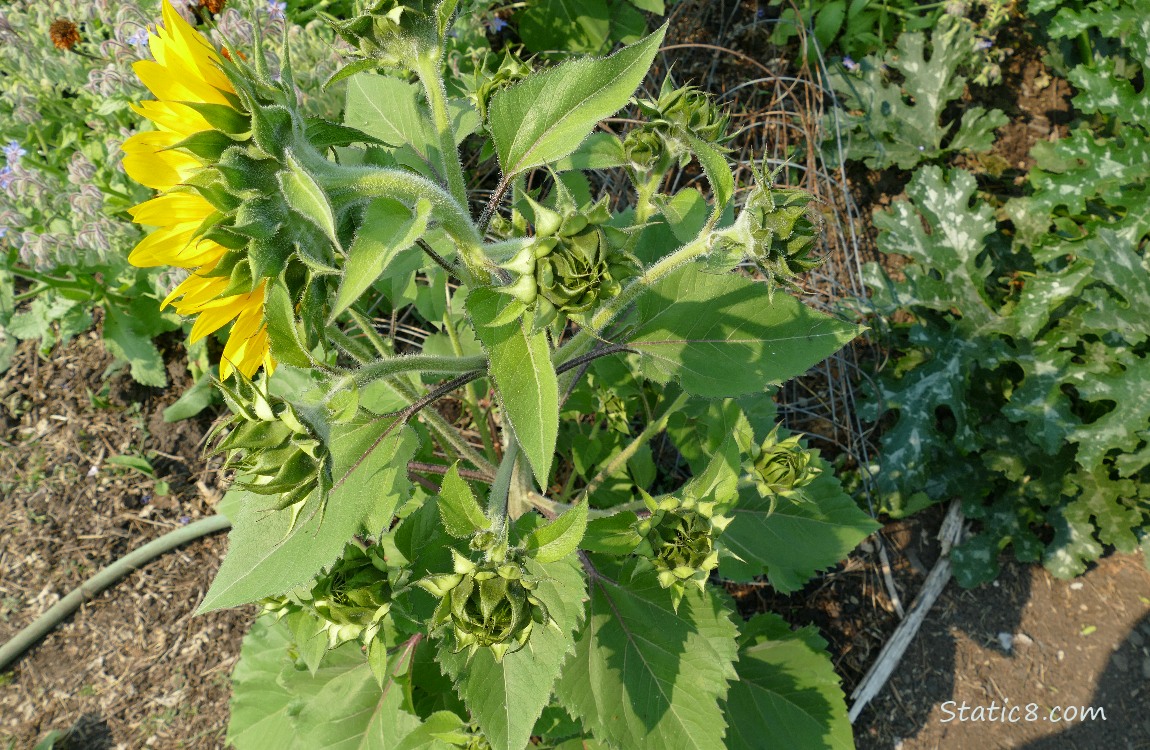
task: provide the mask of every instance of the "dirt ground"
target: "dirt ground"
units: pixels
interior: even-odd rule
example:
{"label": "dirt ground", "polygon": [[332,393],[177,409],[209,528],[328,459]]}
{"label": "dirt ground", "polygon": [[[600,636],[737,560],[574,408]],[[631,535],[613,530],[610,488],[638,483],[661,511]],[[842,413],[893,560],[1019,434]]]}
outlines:
{"label": "dirt ground", "polygon": [[[0,641],[6,641],[83,580],[125,553],[188,522],[209,515],[218,496],[215,475],[200,457],[200,444],[208,423],[201,419],[166,425],[160,413],[189,382],[175,351],[168,374],[178,388],[169,391],[140,387],[124,371],[105,380],[104,370],[112,361],[92,332],[44,359],[28,344],[23,345],[12,368],[0,380],[0,626]],[[53,730],[70,733],[58,748],[222,747],[227,714],[228,677],[251,613],[239,610],[192,618],[223,556],[223,536],[197,541],[144,567],[81,609],[0,677],[0,748],[27,749]],[[119,455],[149,456],[155,477],[107,462]]]}

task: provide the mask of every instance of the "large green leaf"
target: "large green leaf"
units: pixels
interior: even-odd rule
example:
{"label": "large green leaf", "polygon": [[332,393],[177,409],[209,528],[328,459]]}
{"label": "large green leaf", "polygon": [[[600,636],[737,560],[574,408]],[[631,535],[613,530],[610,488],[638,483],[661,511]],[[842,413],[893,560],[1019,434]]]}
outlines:
{"label": "large green leaf", "polygon": [[430,211],[430,204],[421,200],[414,212],[400,202],[379,197],[368,206],[359,230],[348,249],[346,263],[329,320],[333,320],[356,301],[379,277],[399,253],[410,246],[426,232]]}
{"label": "large green leaf", "polygon": [[631,46],[625,47],[607,58],[580,58],[530,76],[521,82],[494,95],[489,106],[490,129],[505,179],[571,154],[590,133],[598,122],[621,109],[646,75],[666,31],[665,26]]}
{"label": "large green leaf", "polygon": [[500,396],[504,411],[540,485],[546,487],[557,441],[559,404],[558,379],[551,361],[546,331],[532,332],[530,322],[521,318],[508,324],[497,326],[492,325],[513,298],[487,288],[472,291],[465,302],[476,332],[488,355],[490,372]]}
{"label": "large green leaf", "polygon": [[726,609],[713,593],[688,586],[676,612],[670,592],[660,586],[652,573],[635,574],[634,562],[620,570],[591,580],[586,624],[580,634],[575,655],[565,667],[555,690],[563,706],[600,740],[627,750],[724,750],[725,722],[718,702],[727,694],[728,682],[735,678],[736,629]]}
{"label": "large green leaf", "polygon": [[602,50],[610,31],[610,12],[606,0],[538,0],[517,16],[519,33],[525,45],[533,52],[561,51],[596,54]]}
{"label": "large green leaf", "polygon": [[395,148],[394,156],[399,163],[433,177],[442,167],[437,138],[429,114],[421,101],[421,93],[418,86],[396,78],[367,72],[354,75],[348,82],[344,122],[349,125]]}
{"label": "large green leaf", "polygon": [[772,513],[770,499],[761,498],[754,488],[742,488],[737,506],[726,513],[733,519],[718,541],[721,546],[739,558],[720,557],[720,573],[736,581],[749,581],[765,573],[774,588],[785,593],[798,590],[816,573],[841,561],[868,535],[878,528],[878,524],[858,507],[844,491],[828,464],[817,461],[823,472],[813,482],[799,490],[796,498],[778,498]]}
{"label": "large green leaf", "polygon": [[388,421],[332,425],[330,442],[334,485],[326,499],[315,491],[295,509],[273,510],[277,498],[244,493],[229,536],[229,552],[198,611],[203,612],[243,604],[280,593],[310,580],[316,572],[333,561],[369,518],[389,516],[409,488],[406,467],[418,444],[413,430]]}
{"label": "large green leaf", "polygon": [[728,750],[758,750],[762,748],[793,748],[805,750],[850,750],[854,748],[853,735],[838,677],[826,651],[826,644],[812,625],[793,632],[783,618],[764,612],[746,623],[736,668],[739,680],[732,685],[726,701],[725,714],[730,725],[727,743]]}
{"label": "large green leaf", "polygon": [[861,328],[807,307],[788,294],[770,294],[766,286],[737,275],[707,274],[697,264],[688,264],[663,278],[641,297],[638,303],[640,323],[628,344],[641,353],[643,374],[661,383],[676,378],[687,392],[704,397],[738,396],[762,390],[768,384],[780,383],[801,374],[857,336]]}
{"label": "large green leaf", "polygon": [[115,304],[107,304],[105,308],[103,335],[105,347],[116,357],[129,363],[132,378],[141,384],[156,387],[163,387],[168,384],[163,359],[150,336],[141,330],[137,319],[129,316]]}
{"label": "large green leaf", "polygon": [[441,665],[454,681],[457,689],[493,750],[522,750],[527,745],[536,721],[550,699],[553,685],[567,656],[574,648],[573,633],[583,619],[583,601],[587,592],[581,569],[575,558],[569,558],[546,566],[532,564],[532,572],[543,578],[535,592],[545,604],[554,624],[535,625],[525,647],[496,662],[489,649],[481,649],[469,658],[467,652],[451,653],[448,641],[442,644],[439,655]]}
{"label": "large green leaf", "polygon": [[257,619],[244,640],[241,656],[232,674],[233,692],[227,741],[239,750],[263,750],[272,747],[290,750],[448,750],[452,746],[436,737],[460,729],[461,719],[447,712],[436,712],[425,723],[404,708],[407,691],[401,683],[410,664],[411,647],[398,647],[388,663],[389,673],[381,689],[357,643],[347,643],[327,653],[314,675],[291,658],[291,634],[283,622],[267,616]]}

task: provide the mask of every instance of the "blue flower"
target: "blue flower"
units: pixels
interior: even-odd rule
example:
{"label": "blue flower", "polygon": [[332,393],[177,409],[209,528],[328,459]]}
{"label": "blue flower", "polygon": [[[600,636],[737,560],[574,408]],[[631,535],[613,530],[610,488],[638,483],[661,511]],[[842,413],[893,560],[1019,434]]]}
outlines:
{"label": "blue flower", "polygon": [[3,152],[7,160],[9,165],[16,163],[20,160],[21,157],[27,153],[25,149],[23,149],[17,141],[12,140],[4,147]]}
{"label": "blue flower", "polygon": [[491,33],[499,33],[508,26],[508,23],[503,19],[497,16],[485,21],[485,24]]}
{"label": "blue flower", "polygon": [[988,50],[994,47],[993,43],[990,39],[984,38],[979,38],[975,45],[977,50]]}
{"label": "blue flower", "polygon": [[13,178],[12,170],[7,166],[0,168],[0,189],[6,189],[10,184]]}
{"label": "blue flower", "polygon": [[842,59],[842,64],[848,71],[853,72],[857,71],[861,66],[850,57],[848,55]]}
{"label": "blue flower", "polygon": [[6,226],[0,226],[0,239],[2,239],[7,236],[8,231],[8,227]]}
{"label": "blue flower", "polygon": [[142,28],[137,30],[127,38],[126,42],[138,48],[139,48],[148,43],[148,31]]}
{"label": "blue flower", "polygon": [[287,6],[286,1],[268,0],[267,11],[270,17],[277,20],[284,18]]}

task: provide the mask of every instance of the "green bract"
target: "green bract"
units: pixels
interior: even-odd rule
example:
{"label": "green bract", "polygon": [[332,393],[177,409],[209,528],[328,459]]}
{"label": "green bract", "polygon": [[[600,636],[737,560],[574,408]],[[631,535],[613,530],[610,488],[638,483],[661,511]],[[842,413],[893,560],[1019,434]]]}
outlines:
{"label": "green bract", "polygon": [[682,597],[682,586],[689,581],[702,590],[711,571],[719,565],[719,555],[714,543],[715,537],[723,531],[730,522],[730,518],[715,514],[715,502],[699,502],[690,497],[679,499],[672,496],[657,500],[645,495],[644,502],[651,515],[637,522],[635,528],[642,540],[635,551],[648,559],[655,570],[661,587],[672,589],[677,601]]}
{"label": "green bract", "polygon": [[750,459],[745,468],[760,495],[764,497],[779,496],[790,496],[794,490],[810,483],[821,471],[811,463],[811,455],[799,444],[799,435],[792,435],[780,441],[777,436],[779,426],[775,427],[760,446],[751,446]]}
{"label": "green bract", "polygon": [[441,599],[431,620],[432,627],[448,626],[457,653],[467,648],[472,657],[479,648],[489,649],[497,662],[526,645],[535,623],[548,623],[547,609],[532,592],[537,584],[518,562],[493,561],[477,564],[454,550],[454,573],[431,576],[420,581],[418,585]]}

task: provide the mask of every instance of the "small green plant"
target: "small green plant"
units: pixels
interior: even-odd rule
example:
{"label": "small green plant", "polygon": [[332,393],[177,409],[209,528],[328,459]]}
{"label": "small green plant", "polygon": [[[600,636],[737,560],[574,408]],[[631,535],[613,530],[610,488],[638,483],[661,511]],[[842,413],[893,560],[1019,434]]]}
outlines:
{"label": "small green plant", "polygon": [[[443,76],[458,3],[373,0],[328,21],[357,57],[332,78],[348,85],[343,122],[310,116],[301,103],[289,53],[274,78],[257,50],[225,59],[165,4],[163,25],[152,39],[157,61],[140,69],[157,99],[141,108],[160,130],[127,143],[132,173],[162,192],[144,206],[164,206],[168,221],[190,216],[192,241],[172,241],[173,223],[158,229],[133,250],[134,262],[187,264],[193,271],[172,296],[198,333],[230,326],[218,385],[232,413],[211,438],[237,476],[223,509],[233,522],[228,554],[200,610],[263,602],[235,673],[229,741],[238,748],[359,746],[386,748],[665,747],[752,748],[765,741],[850,745],[850,731],[836,677],[813,629],[795,632],[771,613],[740,624],[715,575],[792,591],[843,556],[876,526],[844,492],[825,462],[777,424],[769,389],[829,355],[857,335],[859,327],[807,307],[785,290],[809,267],[815,230],[804,195],[758,172],[739,211],[725,148],[725,117],[698,91],[664,87],[658,99],[633,102],[649,119],[625,140],[594,128],[626,105],[651,66],[665,28],[605,57],[579,57],[545,69],[515,61],[450,97]],[[667,173],[694,160],[710,183],[710,203],[695,187],[666,195]],[[598,173],[611,169],[631,183],[628,200],[613,202],[596,190]],[[652,446],[664,434],[692,470],[688,476],[660,467]],[[473,185],[494,161],[501,176],[482,194]],[[734,270],[748,262],[762,271],[759,282]]]}
{"label": "small green plant", "polygon": [[[957,121],[945,116],[947,108],[962,97],[967,79],[958,72],[969,64],[981,43],[972,24],[943,14],[931,35],[929,56],[926,36],[919,32],[906,32],[899,37],[896,48],[881,56],[869,56],[847,66],[840,66],[830,72],[830,84],[841,94],[844,111],[837,114],[841,126],[829,128],[831,133],[844,132],[844,158],[863,161],[870,169],[884,169],[894,165],[904,170],[951,153],[988,151],[993,143],[995,130],[1008,122],[1001,110],[987,110],[977,106],[967,108]],[[827,144],[839,147],[837,138]]]}

